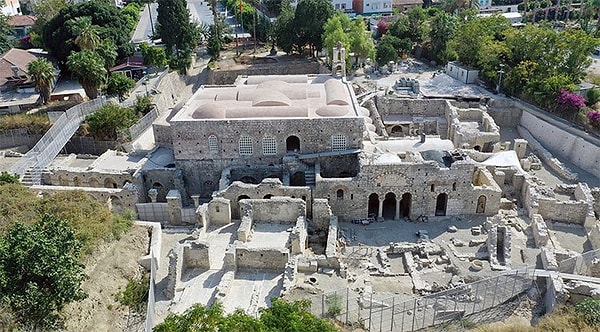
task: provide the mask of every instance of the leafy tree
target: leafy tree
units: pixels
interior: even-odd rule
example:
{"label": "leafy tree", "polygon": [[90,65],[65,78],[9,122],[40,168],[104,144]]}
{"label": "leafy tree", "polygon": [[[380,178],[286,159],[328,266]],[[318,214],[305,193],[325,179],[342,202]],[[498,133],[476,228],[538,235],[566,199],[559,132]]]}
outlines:
{"label": "leafy tree", "polygon": [[350,49],[355,55],[355,62],[358,63],[359,59],[374,58],[375,52],[375,47],[371,38],[370,32],[366,30],[366,25],[362,18],[358,17],[353,20],[350,29],[349,33],[350,37]]}
{"label": "leafy tree", "polygon": [[141,53],[142,53],[144,64],[149,67],[162,67],[167,64],[166,55],[164,49],[159,47],[153,46],[148,46],[146,42],[140,44]]}
{"label": "leafy tree", "polygon": [[302,300],[290,302],[276,298],[272,300],[272,306],[261,311],[260,321],[267,326],[270,331],[311,331],[330,332],[337,331],[336,327],[326,319],[321,319],[313,315],[310,311],[310,300]]}
{"label": "leafy tree", "polygon": [[215,61],[219,58],[220,54],[221,46],[221,41],[219,36],[218,35],[218,30],[214,25],[210,27],[210,34],[208,40],[207,52],[211,57],[211,61]]}
{"label": "leafy tree", "polygon": [[[327,51],[330,56],[333,54],[333,50],[337,45],[339,41],[345,49],[349,51],[350,49],[350,39],[349,35],[345,32],[344,28],[350,26],[351,24],[350,20],[346,14],[342,12],[338,12],[328,19],[324,26],[323,40],[323,44],[327,50]],[[347,58],[349,53],[347,52]],[[345,61],[348,59],[344,59]]]}
{"label": "leafy tree", "polygon": [[158,33],[165,45],[166,51],[170,58],[169,63],[172,69],[177,69],[180,73],[185,74],[191,62],[191,55],[194,48],[196,47],[200,37],[200,32],[196,25],[189,21],[190,13],[187,7],[187,2],[184,0],[158,0],[158,8],[157,27]]}
{"label": "leafy tree", "polygon": [[293,51],[295,45],[298,39],[297,35],[297,31],[294,25],[294,11],[289,4],[282,7],[280,15],[278,16],[274,26],[275,36],[277,46],[281,48],[285,52],[289,54]]}
{"label": "leafy tree", "polygon": [[150,112],[155,106],[156,105],[152,103],[152,98],[149,96],[142,96],[138,95],[137,97],[136,95],[136,102],[134,106],[134,109],[135,113],[144,115]]}
{"label": "leafy tree", "polygon": [[143,6],[143,4],[138,4],[134,2],[131,2],[121,9],[121,14],[125,16],[128,22],[128,27],[132,32],[135,28],[140,18],[140,14],[141,6]]}
{"label": "leafy tree", "polygon": [[309,45],[310,52],[311,56],[315,56],[316,51],[321,51],[323,44],[322,38],[325,23],[334,13],[332,4],[327,0],[302,0],[297,6],[294,17],[294,29],[296,29],[298,33],[298,40],[297,44],[301,46]]}
{"label": "leafy tree", "polygon": [[85,121],[89,128],[90,135],[99,140],[116,140],[118,137],[118,130],[128,128],[137,122],[137,118],[134,110],[129,108],[123,108],[114,104],[109,104],[104,106],[93,114],[88,116]]}
{"label": "leafy tree", "polygon": [[32,61],[28,64],[28,72],[31,78],[40,94],[40,97],[42,104],[46,104],[50,99],[51,90],[55,77],[55,70],[51,63],[47,59],[43,58],[39,58]]}
{"label": "leafy tree", "polygon": [[107,70],[111,67],[115,65],[118,55],[117,48],[115,44],[109,39],[105,39],[100,42],[99,47],[95,51],[104,61],[104,65]]}
{"label": "leafy tree", "polygon": [[388,42],[382,41],[377,47],[375,59],[377,63],[381,66],[385,65],[390,61],[397,61],[398,57],[397,51],[394,47],[391,42],[387,41]]}
{"label": "leafy tree", "polygon": [[18,318],[24,325],[40,328],[53,327],[57,321],[59,311],[68,303],[81,300],[86,296],[80,286],[85,277],[83,266],[79,261],[81,243],[75,237],[75,233],[68,223],[48,214],[43,216],[41,220],[30,226],[19,222],[11,226],[6,235],[0,238],[0,292],[14,312],[19,314]]}
{"label": "leafy tree", "polygon": [[107,95],[118,96],[120,102],[125,101],[124,95],[128,92],[135,87],[135,81],[132,79],[121,73],[117,73],[110,75],[107,81]]}
{"label": "leafy tree", "polygon": [[68,57],[72,52],[80,50],[79,46],[74,42],[77,36],[71,27],[67,22],[78,17],[90,17],[92,25],[99,26],[98,33],[100,40],[110,39],[117,48],[118,56],[123,57],[133,54],[133,47],[130,43],[130,28],[126,17],[114,6],[102,1],[86,1],[65,7],[59,11],[57,15],[51,18],[43,27],[41,35],[44,46],[58,61],[61,65],[65,63]]}
{"label": "leafy tree", "polygon": [[72,20],[66,22],[71,27],[73,35],[75,35],[74,43],[82,50],[94,51],[100,43],[99,31],[99,27],[92,24],[92,19],[88,16],[81,17],[77,17]]}
{"label": "leafy tree", "polygon": [[432,48],[434,59],[439,63],[445,63],[453,57],[448,47],[448,42],[453,38],[455,30],[455,18],[444,12],[438,12],[433,18],[431,24],[430,38],[431,40]]}
{"label": "leafy tree", "polygon": [[30,4],[33,12],[39,21],[46,22],[53,17],[58,14],[60,10],[67,7],[67,5],[72,1],[68,0],[37,0],[35,1],[31,1]]}
{"label": "leafy tree", "polygon": [[8,16],[4,15],[5,14],[0,13],[0,54],[5,52],[9,50],[12,46],[12,43],[9,39],[9,35],[10,37],[13,33],[12,27],[8,24]]}
{"label": "leafy tree", "polygon": [[596,104],[599,100],[600,102],[600,88],[596,88],[598,87],[588,90],[586,94],[587,104],[591,106],[592,105]]}
{"label": "leafy tree", "polygon": [[489,54],[481,54],[485,44],[489,41],[498,41],[503,40],[505,31],[511,28],[508,20],[500,15],[495,15],[491,17],[473,17],[461,22],[452,41],[452,46],[458,56],[458,60],[462,63],[469,66],[477,66],[479,61]]}
{"label": "leafy tree", "polygon": [[97,98],[99,88],[104,82],[107,72],[104,66],[104,61],[98,54],[84,50],[85,51],[76,52],[70,55],[67,61],[67,65],[72,74],[76,77],[83,87],[89,99],[93,99]]}

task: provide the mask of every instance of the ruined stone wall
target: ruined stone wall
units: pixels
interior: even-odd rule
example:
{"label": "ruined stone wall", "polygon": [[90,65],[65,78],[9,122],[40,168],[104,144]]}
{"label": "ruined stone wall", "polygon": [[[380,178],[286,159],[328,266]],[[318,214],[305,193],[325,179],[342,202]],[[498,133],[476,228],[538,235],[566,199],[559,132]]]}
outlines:
{"label": "ruined stone wall", "polygon": [[[156,189],[158,193],[157,200],[159,202],[166,202],[166,196],[169,191],[175,189],[181,190],[181,188],[175,185],[179,182],[176,179],[180,172],[174,168],[168,169],[156,168],[158,169],[151,169],[143,170],[142,175],[144,188],[151,189]],[[145,192],[146,202],[151,201],[147,195],[147,189]]]}
{"label": "ruined stone wall", "polygon": [[236,254],[236,261],[237,269],[251,269],[284,270],[289,259],[289,250],[285,248],[249,248],[238,243],[235,250]]}
{"label": "ruined stone wall", "polygon": [[521,120],[521,116],[523,112],[515,103],[514,101],[507,99],[493,99],[489,101],[487,111],[492,117],[497,125],[501,127],[511,127],[513,128],[519,126]]}
{"label": "ruined stone wall", "polygon": [[251,76],[254,75],[287,75],[310,74],[320,74],[320,64],[316,61],[312,62],[300,62],[296,63],[292,62],[286,62],[285,64],[273,65],[262,65],[249,66],[243,69],[229,70],[215,70],[209,69],[208,78],[208,84],[215,85],[222,85],[233,84],[236,80],[238,76],[243,75]]}
{"label": "ruined stone wall", "polygon": [[[409,218],[415,219],[420,215],[432,216],[436,214],[436,202],[439,194],[447,194],[446,215],[456,215],[475,214],[479,197],[483,195],[486,201],[484,212],[485,216],[497,213],[500,203],[501,191],[489,174],[490,186],[474,186],[472,182],[475,166],[467,162],[456,162],[449,168],[441,168],[434,162],[419,164],[362,165],[360,174],[356,177],[335,179],[331,178],[323,178],[317,175],[317,181],[315,189],[315,197],[322,198],[327,198],[333,214],[339,217],[340,221],[349,221],[354,218],[361,217],[367,217],[370,194],[377,194],[379,199],[383,201],[388,193],[399,202],[404,194],[410,194]],[[386,210],[392,209],[394,216],[396,207],[392,206]],[[385,214],[385,205],[382,210]]]}
{"label": "ruined stone wall", "polygon": [[205,269],[209,269],[210,265],[209,244],[204,242],[195,241],[193,242],[188,242],[183,245],[183,269],[192,269],[196,268]]}
{"label": "ruined stone wall", "polygon": [[78,187],[101,188],[121,188],[128,183],[134,183],[134,179],[131,173],[126,171],[118,172],[109,172],[87,171],[83,169],[73,168],[66,168],[64,169],[54,169],[46,171],[42,174],[43,183],[47,185],[56,186],[69,186]]}
{"label": "ruined stone wall", "polygon": [[446,112],[448,109],[449,105],[446,100],[440,99],[416,99],[396,98],[388,96],[376,96],[376,105],[379,112],[382,116],[393,114],[398,115],[406,115],[426,117],[441,117],[445,118]]}
{"label": "ruined stone wall", "polygon": [[[299,198],[307,202],[312,202],[312,197],[310,188],[305,186],[301,187],[283,186],[280,180],[276,179],[265,179],[264,181],[257,185],[235,182],[224,190],[217,193],[215,197],[221,197],[230,200],[231,208],[231,216],[234,220],[240,218],[238,201],[242,198],[261,199],[268,195],[275,197],[281,196],[286,197]],[[312,213],[312,208],[310,204],[306,204],[307,214],[309,217]]]}
{"label": "ruined stone wall", "polygon": [[100,188],[95,188],[79,187],[77,188],[61,186],[36,185],[29,187],[31,191],[37,194],[41,193],[43,195],[52,195],[59,192],[73,191],[75,189],[83,191],[92,197],[101,204],[105,204],[111,211],[118,213],[122,213],[128,210],[135,211],[135,205],[137,202],[137,193],[133,187],[126,186],[128,187],[118,189]]}
{"label": "ruined stone wall", "polygon": [[298,217],[306,217],[306,204],[302,199],[296,198],[274,197],[270,199],[247,199],[239,201],[240,209],[240,214],[243,216],[247,215],[251,218],[253,223],[267,223],[296,224]]}
{"label": "ruined stone wall", "polygon": [[331,157],[323,159],[319,162],[320,166],[320,173],[322,177],[329,178],[356,176],[360,170],[359,167],[358,154],[352,154],[350,155]]}
{"label": "ruined stone wall", "polygon": [[600,218],[600,187],[596,187],[591,189],[591,195],[592,195],[594,199],[594,203],[593,207],[596,218]]}

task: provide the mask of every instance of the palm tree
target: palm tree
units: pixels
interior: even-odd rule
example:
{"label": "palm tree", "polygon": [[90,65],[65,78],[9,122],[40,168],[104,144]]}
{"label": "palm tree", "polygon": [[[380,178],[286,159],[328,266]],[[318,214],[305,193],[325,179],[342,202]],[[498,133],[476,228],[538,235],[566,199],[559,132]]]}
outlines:
{"label": "palm tree", "polygon": [[40,58],[30,62],[28,65],[28,72],[31,78],[34,83],[37,90],[39,91],[42,104],[45,104],[49,101],[52,84],[55,78],[54,74],[55,72],[54,68],[48,60],[44,58]]}
{"label": "palm tree", "polygon": [[93,99],[97,98],[98,94],[98,89],[104,82],[107,72],[104,66],[104,61],[100,55],[91,51],[83,50],[85,51],[75,52],[70,55],[67,60],[67,67],[78,80],[84,89],[88,98]]}
{"label": "palm tree", "polygon": [[92,20],[91,17],[86,16],[74,18],[73,22],[72,31],[76,36],[75,41],[74,39],[75,44],[79,46],[81,50],[85,50],[94,51],[100,43],[99,28],[98,26],[92,24]]}

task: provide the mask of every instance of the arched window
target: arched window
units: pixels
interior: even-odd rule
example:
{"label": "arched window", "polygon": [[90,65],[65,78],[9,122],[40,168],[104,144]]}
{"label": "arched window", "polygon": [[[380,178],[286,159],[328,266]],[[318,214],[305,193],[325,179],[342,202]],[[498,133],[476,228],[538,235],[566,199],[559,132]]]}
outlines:
{"label": "arched window", "polygon": [[452,191],[456,191],[456,187],[457,185],[455,181],[452,185]]}
{"label": "arched window", "polygon": [[246,136],[242,136],[239,140],[239,154],[243,156],[251,156],[253,153],[253,147],[252,140],[250,137]]}
{"label": "arched window", "polygon": [[208,138],[208,144],[209,152],[212,153],[217,153],[218,151],[218,140],[216,136],[214,135],[210,135]]}
{"label": "arched window", "polygon": [[335,134],[337,135],[332,135],[331,140],[332,147],[332,151],[342,151],[346,149],[347,147],[347,140],[346,136],[339,134]]}
{"label": "arched window", "polygon": [[344,191],[342,189],[338,189],[336,193],[336,196],[338,200],[343,200],[344,198]]}
{"label": "arched window", "polygon": [[435,185],[433,184],[431,184],[430,189],[431,192],[434,192],[435,190]]}
{"label": "arched window", "polygon": [[262,141],[262,145],[263,155],[273,155],[277,154],[277,147],[275,138],[271,136],[266,136],[268,137],[264,137]]}

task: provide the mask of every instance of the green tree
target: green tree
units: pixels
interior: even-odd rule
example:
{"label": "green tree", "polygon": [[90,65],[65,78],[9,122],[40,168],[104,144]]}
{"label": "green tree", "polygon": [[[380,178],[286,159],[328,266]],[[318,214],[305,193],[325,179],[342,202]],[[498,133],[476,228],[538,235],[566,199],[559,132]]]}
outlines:
{"label": "green tree", "polygon": [[438,12],[433,18],[431,22],[431,26],[430,37],[432,46],[433,58],[439,63],[445,63],[453,57],[448,47],[448,42],[453,38],[456,26],[454,17],[444,12]]}
{"label": "green tree", "polygon": [[40,97],[42,104],[46,104],[50,99],[51,90],[55,77],[55,70],[51,63],[47,59],[43,58],[39,58],[32,61],[28,64],[28,72],[31,78],[40,94]]}
{"label": "green tree", "polygon": [[191,62],[191,55],[200,38],[200,32],[196,25],[189,21],[190,13],[187,7],[187,2],[184,0],[158,0],[158,8],[157,27],[158,33],[165,45],[166,51],[170,58],[169,63],[172,68],[185,75]]}
{"label": "green tree", "polygon": [[353,19],[350,29],[349,33],[350,37],[350,51],[354,53],[355,57],[355,63],[359,63],[359,59],[374,58],[375,54],[375,47],[369,31],[366,30],[366,25],[361,17]]}
{"label": "green tree", "polygon": [[[350,20],[346,14],[342,12],[336,12],[332,17],[328,19],[324,26],[323,41],[323,45],[327,51],[330,56],[333,54],[333,50],[337,45],[339,41],[345,49],[349,51],[350,49],[350,39],[349,35],[345,32],[344,27],[349,27],[351,24]],[[347,61],[349,52],[347,52],[347,58],[343,60]],[[328,59],[331,61],[333,59]]]}
{"label": "green tree", "polygon": [[108,70],[111,67],[115,65],[118,55],[117,48],[115,44],[109,39],[105,39],[100,42],[99,47],[95,51],[104,61],[105,68]]}
{"label": "green tree", "polygon": [[68,68],[81,84],[85,91],[88,98],[93,99],[97,98],[99,88],[104,82],[107,72],[104,66],[104,60],[97,54],[90,51],[84,51],[76,52],[68,56],[67,64]]}
{"label": "green tree", "polygon": [[140,48],[144,61],[144,65],[156,68],[165,66],[167,63],[166,54],[163,48],[158,47],[154,46],[148,46],[146,42],[140,44]]}
{"label": "green tree", "polygon": [[117,47],[118,57],[124,57],[133,54],[133,45],[129,42],[131,31],[126,17],[114,6],[102,1],[86,1],[65,7],[59,11],[57,15],[53,17],[43,26],[41,35],[44,46],[57,60],[61,66],[66,63],[67,58],[72,52],[80,50],[75,41],[77,36],[71,27],[67,22],[78,17],[90,17],[92,25],[99,26],[98,33],[100,40],[110,40]]}
{"label": "green tree", "polygon": [[100,44],[99,27],[92,24],[92,19],[88,16],[81,17],[77,17],[72,20],[66,22],[71,27],[73,35],[75,36],[74,43],[82,50],[94,51],[98,46]]}
{"label": "green tree", "polygon": [[13,31],[12,27],[8,24],[8,16],[4,15],[5,14],[0,13],[0,54],[5,52],[9,50],[12,46],[12,42],[9,40],[9,36],[13,35]]}
{"label": "green tree", "polygon": [[93,114],[86,117],[85,122],[89,128],[90,135],[99,140],[117,140],[119,130],[128,128],[137,122],[137,118],[134,110],[130,108],[123,108],[118,105],[113,104],[109,104],[104,106]]}
{"label": "green tree", "polygon": [[19,222],[10,227],[6,235],[0,238],[0,292],[15,313],[19,313],[18,319],[25,325],[43,329],[54,326],[58,319],[58,313],[66,304],[83,299],[85,295],[80,286],[85,277],[83,266],[79,261],[81,244],[75,237],[75,233],[68,223],[51,215],[44,215],[41,220],[29,226]]}
{"label": "green tree", "polygon": [[72,1],[68,0],[38,0],[32,1],[30,3],[33,13],[37,17],[38,21],[46,22],[53,17],[58,14],[60,10],[67,7],[67,5]]}
{"label": "green tree", "polygon": [[20,183],[19,176],[16,174],[11,174],[5,171],[2,171],[0,174],[0,185],[2,185],[10,183]]}
{"label": "green tree", "polygon": [[221,41],[219,36],[218,35],[218,30],[214,25],[210,27],[210,34],[208,40],[207,51],[210,56],[212,61],[216,61],[219,58],[221,49]]}
{"label": "green tree", "polygon": [[298,5],[295,12],[293,28],[298,32],[298,39],[296,44],[302,47],[305,45],[309,45],[310,54],[314,57],[317,51],[321,51],[323,44],[322,36],[323,36],[325,23],[331,16],[332,18],[334,12],[332,4],[327,0],[302,0]]}
{"label": "green tree", "polygon": [[272,306],[261,311],[260,321],[268,327],[269,331],[308,331],[331,332],[338,331],[336,327],[326,319],[321,319],[313,315],[310,311],[311,302],[308,300],[299,300],[294,302],[290,302],[276,298],[272,300]]}
{"label": "green tree", "polygon": [[110,75],[107,81],[107,86],[106,90],[108,95],[118,96],[120,103],[125,99],[124,96],[128,92],[135,87],[135,81],[132,79],[121,73],[115,73]]}
{"label": "green tree", "polygon": [[294,27],[294,11],[288,3],[284,6],[282,5],[281,13],[277,18],[274,28],[274,33],[276,41],[277,46],[281,48],[285,52],[289,54],[293,51],[295,45],[298,39],[297,31]]}
{"label": "green tree", "polygon": [[451,45],[457,54],[460,62],[466,65],[476,67],[482,58],[489,55],[481,52],[485,44],[490,41],[499,41],[504,39],[504,35],[507,30],[511,28],[509,21],[505,18],[499,15],[495,15],[491,17],[476,17],[469,18],[461,22],[460,26],[456,29],[456,33],[452,41]]}
{"label": "green tree", "polygon": [[375,59],[377,63],[381,66],[385,65],[390,61],[397,61],[398,57],[397,51],[394,47],[391,42],[387,41],[381,41],[376,50],[376,54]]}

